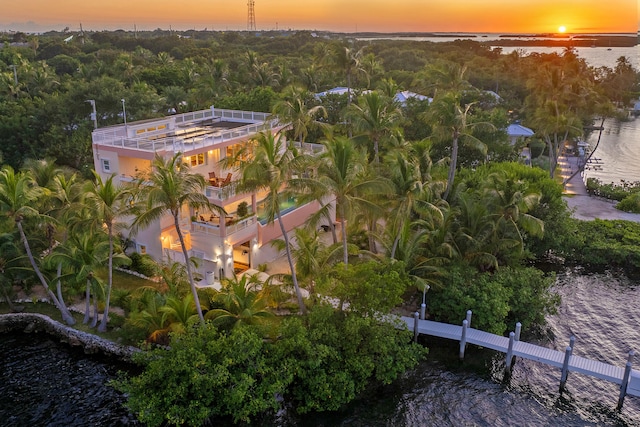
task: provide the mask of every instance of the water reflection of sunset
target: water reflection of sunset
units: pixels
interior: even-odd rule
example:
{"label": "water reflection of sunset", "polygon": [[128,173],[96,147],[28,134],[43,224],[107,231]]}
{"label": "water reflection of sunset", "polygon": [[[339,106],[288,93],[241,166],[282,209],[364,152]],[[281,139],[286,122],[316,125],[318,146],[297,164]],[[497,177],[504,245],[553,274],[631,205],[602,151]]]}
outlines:
{"label": "water reflection of sunset", "polygon": [[[356,31],[479,32],[553,33],[563,26],[568,33],[636,32],[638,27],[638,0],[580,0],[519,0],[432,0],[428,1],[398,0],[391,2],[387,0],[319,0],[302,3],[292,0],[255,0],[255,12],[257,26],[259,30],[282,29],[314,29],[352,32]],[[247,29],[247,1],[194,0],[183,2],[160,0],[139,0],[135,1],[113,0],[97,8],[95,3],[76,0],[27,0],[18,2],[10,0],[0,19],[0,29],[9,29],[31,21],[33,26],[78,27],[81,22],[86,29],[132,29],[135,24],[138,28],[151,29],[159,28],[191,29],[238,30]]]}

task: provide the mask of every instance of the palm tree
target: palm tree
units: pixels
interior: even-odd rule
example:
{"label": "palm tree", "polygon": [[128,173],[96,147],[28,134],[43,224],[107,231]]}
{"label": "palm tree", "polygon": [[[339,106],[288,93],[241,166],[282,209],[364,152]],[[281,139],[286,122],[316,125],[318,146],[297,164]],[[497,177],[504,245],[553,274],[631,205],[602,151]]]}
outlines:
{"label": "palm tree", "polygon": [[132,231],[134,234],[140,229],[148,226],[167,214],[172,216],[176,232],[181,246],[191,290],[200,321],[204,324],[204,318],[193,276],[189,254],[180,224],[180,217],[183,206],[196,210],[205,210],[216,211],[222,215],[226,214],[223,208],[210,203],[204,192],[207,183],[202,175],[191,173],[189,164],[183,162],[181,153],[177,153],[172,157],[166,160],[156,154],[151,170],[147,172],[138,180],[137,185],[139,192],[138,202],[135,207],[136,216],[131,226]]}
{"label": "palm tree", "polygon": [[392,99],[383,97],[377,92],[370,92],[359,97],[357,105],[352,105],[348,110],[348,117],[351,120],[356,131],[366,136],[371,143],[374,155],[374,162],[379,164],[379,159],[380,143],[391,136],[398,127],[399,122],[402,117],[402,113]]}
{"label": "palm tree", "polygon": [[12,233],[5,233],[0,235],[0,295],[4,298],[8,305],[11,312],[21,311],[19,307],[14,306],[12,301],[14,280],[19,277],[20,273],[27,269],[24,265],[23,260],[24,256],[20,254],[19,247]]}
{"label": "palm tree", "polygon": [[428,214],[441,219],[442,213],[432,201],[434,196],[430,190],[434,187],[433,183],[422,181],[423,174],[420,169],[420,164],[415,157],[411,162],[402,151],[397,150],[389,153],[384,162],[388,166],[390,173],[390,182],[394,189],[395,198],[390,203],[391,207],[387,227],[396,231],[390,254],[391,259],[395,258],[396,250],[402,234],[405,230],[405,224],[418,218],[418,213]]}
{"label": "palm tree", "polygon": [[[496,229],[501,233],[501,237],[517,240],[520,254],[524,249],[524,240],[522,231],[534,236],[541,236],[544,232],[544,222],[529,213],[540,203],[541,194],[530,190],[525,182],[508,177],[503,173],[493,173],[487,177],[483,186],[483,200],[493,211],[492,215],[496,222]],[[513,251],[509,251],[508,255],[512,255]]]}
{"label": "palm tree", "polygon": [[[91,231],[86,231],[79,233],[72,233],[69,239],[62,245],[57,247],[50,256],[52,262],[61,264],[64,270],[71,270],[76,283],[85,283],[85,311],[83,323],[87,324],[91,316],[90,304],[91,296],[93,294],[94,307],[97,307],[98,296],[101,292],[102,285],[95,273],[96,269],[103,265],[109,256],[108,252],[109,248],[108,242],[103,233],[95,233]],[[95,309],[93,319],[92,327],[97,324],[98,313]]]}
{"label": "palm tree", "polygon": [[159,312],[166,314],[169,325],[169,329],[174,332],[180,333],[184,332],[189,325],[197,321],[198,317],[195,303],[192,295],[189,294],[183,297],[168,295],[165,299],[165,304],[159,308]]}
{"label": "palm tree", "polygon": [[331,46],[329,53],[324,59],[333,68],[344,73],[347,86],[348,105],[351,105],[351,98],[352,80],[358,72],[362,71],[361,64],[361,60],[363,53],[362,49],[357,50],[353,47],[348,46],[341,43],[336,43]]}
{"label": "palm tree", "polygon": [[10,166],[4,166],[0,171],[0,212],[7,216],[13,220],[18,230],[26,252],[32,267],[40,282],[55,305],[61,313],[64,322],[71,326],[76,323],[66,307],[51,290],[34,257],[28,240],[23,227],[23,220],[30,218],[38,219],[43,216],[33,207],[44,194],[44,190],[35,184],[29,173],[20,171],[17,175]]}
{"label": "palm tree", "polygon": [[325,149],[319,157],[317,166],[318,174],[317,178],[307,180],[299,184],[307,188],[308,193],[320,200],[329,197],[335,198],[337,213],[340,220],[342,233],[343,257],[344,264],[348,266],[348,251],[346,221],[356,206],[363,210],[377,210],[378,206],[366,196],[376,193],[385,193],[387,185],[381,178],[372,177],[369,171],[366,153],[362,150],[357,149],[354,145],[353,140],[345,137],[337,137],[322,142]]}
{"label": "palm tree", "polygon": [[94,172],[94,181],[88,182],[85,188],[85,203],[90,206],[91,211],[96,214],[95,218],[99,221],[101,226],[104,224],[107,230],[109,245],[108,260],[108,275],[105,305],[105,310],[98,330],[102,332],[106,331],[110,304],[110,300],[113,282],[114,237],[114,228],[117,218],[124,214],[128,208],[127,204],[127,200],[131,195],[130,189],[125,188],[114,184],[114,174],[105,180],[98,174]]}
{"label": "palm tree", "polygon": [[[55,221],[47,221],[46,225],[48,245],[47,252],[51,252],[57,243],[63,243],[68,239],[68,230],[78,225],[83,207],[83,199],[82,186],[76,174],[70,174],[60,167],[52,160],[28,160],[24,165],[34,178],[37,185],[47,191],[49,196],[42,200],[39,210]],[[60,279],[62,265],[57,265],[56,292],[59,301],[65,306],[62,290],[62,284]]]}
{"label": "palm tree", "polygon": [[302,146],[310,130],[314,127],[323,127],[324,124],[316,120],[316,116],[319,114],[326,118],[327,114],[326,109],[320,105],[311,108],[307,108],[305,99],[309,93],[291,85],[285,92],[284,99],[276,103],[273,109],[273,115],[279,118],[282,123],[290,123],[293,131],[293,138],[299,140]]}
{"label": "palm tree", "polygon": [[264,201],[267,223],[273,224],[277,218],[285,244],[285,248],[300,311],[303,315],[306,311],[299,286],[295,266],[292,258],[290,241],[282,219],[280,205],[280,197],[284,187],[295,169],[296,164],[299,160],[294,152],[286,147],[281,134],[277,137],[270,133],[263,133],[257,135],[255,139],[254,158],[248,161],[240,163],[241,179],[241,187],[246,190],[254,192],[261,191],[266,191],[267,195]]}
{"label": "palm tree", "polygon": [[434,89],[434,97],[436,97],[440,91],[447,92],[451,92],[460,97],[465,91],[472,90],[473,86],[467,81],[465,76],[467,69],[466,65],[461,65],[454,62],[443,60],[445,61],[438,61],[425,69],[426,75],[425,80],[429,86],[425,89]]}
{"label": "palm tree", "polygon": [[232,327],[236,327],[242,324],[249,325],[261,324],[274,318],[274,314],[267,310],[267,299],[263,292],[256,290],[257,284],[254,278],[245,274],[241,278],[225,279],[223,288],[215,298],[225,308],[214,309],[207,312],[206,317],[219,325],[229,325]]}
{"label": "palm tree", "polygon": [[562,106],[556,101],[552,100],[544,103],[541,107],[536,109],[532,122],[538,133],[543,139],[547,145],[549,156],[549,169],[550,177],[554,178],[559,157],[564,143],[569,136],[576,136],[582,134],[582,124],[579,118],[573,113],[566,108]]}
{"label": "palm tree", "polygon": [[459,141],[464,141],[483,153],[486,153],[487,147],[484,143],[472,135],[470,132],[473,127],[481,125],[490,127],[494,126],[487,123],[474,123],[470,122],[471,110],[472,104],[468,104],[463,109],[460,105],[460,96],[453,92],[449,92],[440,97],[436,97],[431,105],[427,115],[427,119],[433,126],[435,136],[442,140],[451,139],[451,147],[450,162],[446,189],[442,198],[447,199],[453,187],[457,165],[457,161],[459,148]]}

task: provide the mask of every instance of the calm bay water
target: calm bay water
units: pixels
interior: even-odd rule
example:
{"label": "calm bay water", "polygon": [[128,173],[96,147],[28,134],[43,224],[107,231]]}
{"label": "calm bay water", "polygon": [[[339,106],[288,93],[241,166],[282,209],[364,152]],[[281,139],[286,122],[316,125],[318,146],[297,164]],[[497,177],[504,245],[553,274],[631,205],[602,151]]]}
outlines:
{"label": "calm bay water", "polygon": [[0,335],[0,426],[6,427],[41,426],[118,426],[139,425],[134,417],[123,408],[124,397],[106,384],[110,380],[115,378],[118,369],[131,369],[128,365],[117,364],[112,360],[102,357],[84,355],[82,351],[60,344],[48,335],[9,333]]}
{"label": "calm bay water", "polygon": [[[600,179],[605,184],[612,183],[621,184],[623,180],[627,182],[640,181],[640,116],[627,121],[620,122],[612,119],[605,120],[601,137],[598,131],[592,132],[587,139],[592,150],[596,148],[592,158],[599,159],[599,166],[590,166],[585,172],[586,177],[592,177]],[[598,138],[600,138],[600,142],[597,146]]]}

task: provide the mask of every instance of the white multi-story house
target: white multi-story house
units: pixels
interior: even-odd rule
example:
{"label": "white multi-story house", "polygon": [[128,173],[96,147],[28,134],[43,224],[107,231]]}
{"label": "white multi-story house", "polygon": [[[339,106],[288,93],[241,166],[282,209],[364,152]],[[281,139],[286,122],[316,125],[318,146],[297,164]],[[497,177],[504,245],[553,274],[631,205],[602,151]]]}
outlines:
{"label": "white multi-story house", "polygon": [[[190,163],[194,172],[203,175],[209,183],[204,192],[213,204],[223,207],[228,215],[221,217],[216,213],[191,211],[185,206],[181,214],[181,225],[190,255],[201,260],[198,270],[210,285],[218,279],[272,260],[278,256],[278,252],[268,243],[282,237],[278,224],[267,224],[261,217],[261,203],[266,195],[258,193],[242,193],[236,191],[239,178],[237,171],[224,168],[220,160],[232,155],[257,133],[268,130],[277,135],[286,127],[262,113],[215,109],[205,110],[96,129],[92,134],[95,169],[104,179],[114,174],[121,183],[131,182],[138,173],[149,168],[156,154],[168,159],[178,152],[183,154],[183,161]],[[184,261],[172,218],[168,215],[132,237],[137,252],[149,254],[157,260]],[[294,200],[282,200],[282,209],[285,228],[290,231],[304,223],[320,206],[318,202],[297,206]]]}

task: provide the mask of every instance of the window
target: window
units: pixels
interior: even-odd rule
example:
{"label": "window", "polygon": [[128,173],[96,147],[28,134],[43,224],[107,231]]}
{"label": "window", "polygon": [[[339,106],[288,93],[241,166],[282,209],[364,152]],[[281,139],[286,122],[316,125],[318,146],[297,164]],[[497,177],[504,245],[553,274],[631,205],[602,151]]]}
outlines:
{"label": "window", "polygon": [[147,253],[147,250],[146,245],[139,245],[139,253],[143,255]]}
{"label": "window", "polygon": [[245,143],[236,144],[226,147],[226,155],[227,159],[234,159],[236,166],[239,162],[243,162],[249,160],[253,153],[253,144],[245,142]]}
{"label": "window", "polygon": [[201,153],[196,155],[190,156],[184,158],[185,163],[189,164],[193,167],[206,164],[206,157],[204,153]]}
{"label": "window", "polygon": [[102,168],[103,172],[111,172],[110,161],[109,159],[101,159]]}

